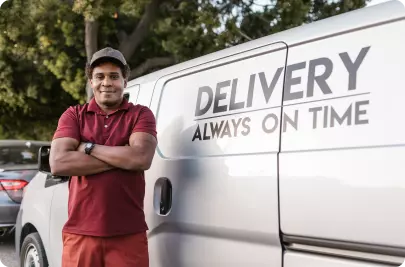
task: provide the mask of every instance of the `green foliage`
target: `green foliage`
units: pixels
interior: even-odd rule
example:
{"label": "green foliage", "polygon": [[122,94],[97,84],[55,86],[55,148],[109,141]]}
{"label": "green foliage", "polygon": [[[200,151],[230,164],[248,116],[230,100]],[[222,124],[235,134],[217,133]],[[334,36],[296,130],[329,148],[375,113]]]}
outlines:
{"label": "green foliage", "polygon": [[[86,98],[84,69],[86,61],[85,36],[85,21],[97,21],[99,25],[97,42],[99,48],[107,46],[119,48],[135,30],[152,0],[8,0],[1,6],[0,14],[0,138],[22,138],[50,140],[59,117],[68,106],[85,102]],[[184,61],[267,35],[364,6],[366,0],[342,0],[338,1],[314,0],[269,0],[267,5],[261,6],[253,0],[162,0],[148,33],[132,56],[127,59],[131,67],[135,68],[147,60],[156,57],[172,57],[178,62]],[[150,72],[165,66],[155,66],[146,72]]]}

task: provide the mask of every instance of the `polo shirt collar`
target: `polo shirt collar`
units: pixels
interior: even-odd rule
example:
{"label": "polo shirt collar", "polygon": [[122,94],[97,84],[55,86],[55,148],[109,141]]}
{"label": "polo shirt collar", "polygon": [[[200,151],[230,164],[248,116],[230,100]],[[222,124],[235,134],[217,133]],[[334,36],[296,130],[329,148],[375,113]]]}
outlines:
{"label": "polo shirt collar", "polygon": [[[95,100],[94,96],[90,101],[87,110],[88,112],[103,113],[104,113],[102,109],[100,108]],[[127,99],[125,98],[124,98],[120,106],[117,110],[126,110],[126,112],[129,108],[129,103]]]}

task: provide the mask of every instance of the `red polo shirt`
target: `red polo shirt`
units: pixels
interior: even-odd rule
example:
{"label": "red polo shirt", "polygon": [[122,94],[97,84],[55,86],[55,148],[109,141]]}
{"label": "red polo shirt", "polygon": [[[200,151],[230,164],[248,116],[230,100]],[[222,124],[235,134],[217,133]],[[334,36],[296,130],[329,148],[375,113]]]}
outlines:
{"label": "red polo shirt", "polygon": [[[98,236],[111,236],[137,233],[148,230],[145,220],[143,208],[145,189],[144,171],[137,172],[115,169],[101,173],[87,176],[73,176],[69,183],[68,219],[63,229],[64,232],[76,234]],[[155,117],[149,108],[139,105],[134,105],[125,99],[119,109],[113,113],[108,115],[101,110],[93,98],[89,103],[68,108],[62,115],[59,120],[58,126],[53,138],[69,137],[74,138],[80,142],[91,142],[102,145],[111,146],[123,146],[129,143],[130,135],[135,132],[146,132],[156,137],[156,128]]]}

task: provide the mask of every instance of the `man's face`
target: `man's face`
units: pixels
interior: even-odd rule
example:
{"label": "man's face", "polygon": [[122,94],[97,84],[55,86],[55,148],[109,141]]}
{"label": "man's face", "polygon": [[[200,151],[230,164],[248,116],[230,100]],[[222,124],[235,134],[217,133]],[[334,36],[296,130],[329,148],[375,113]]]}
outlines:
{"label": "man's face", "polygon": [[122,102],[123,98],[123,91],[127,84],[126,80],[123,77],[120,67],[112,63],[103,63],[94,68],[92,78],[90,81],[96,101],[99,105],[103,105],[107,107],[114,107],[118,105]]}

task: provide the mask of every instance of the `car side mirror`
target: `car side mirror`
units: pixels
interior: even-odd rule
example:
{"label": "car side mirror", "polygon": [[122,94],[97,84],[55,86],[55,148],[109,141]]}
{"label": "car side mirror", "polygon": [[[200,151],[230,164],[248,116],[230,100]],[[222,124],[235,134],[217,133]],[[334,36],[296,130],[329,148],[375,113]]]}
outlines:
{"label": "car side mirror", "polygon": [[52,175],[49,162],[50,152],[51,147],[49,146],[41,146],[38,153],[38,167],[39,171],[48,174],[52,181],[54,182],[49,182],[53,184],[56,182],[62,182],[67,181],[71,178],[68,176],[56,176]]}
{"label": "car side mirror", "polygon": [[50,151],[51,147],[49,146],[41,146],[38,153],[38,167],[39,171],[50,174],[51,172],[49,161]]}

